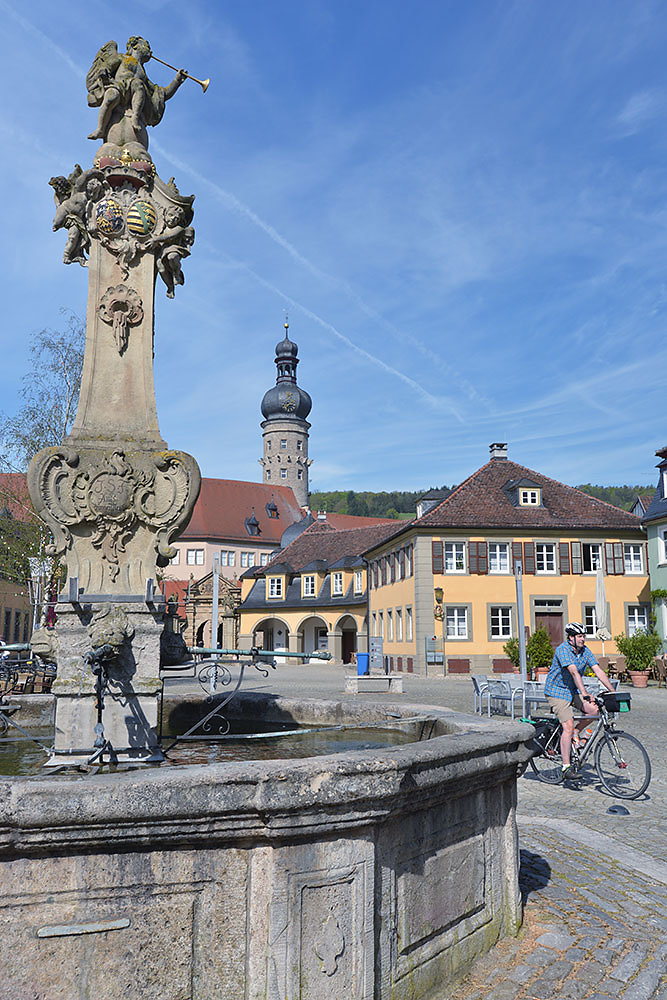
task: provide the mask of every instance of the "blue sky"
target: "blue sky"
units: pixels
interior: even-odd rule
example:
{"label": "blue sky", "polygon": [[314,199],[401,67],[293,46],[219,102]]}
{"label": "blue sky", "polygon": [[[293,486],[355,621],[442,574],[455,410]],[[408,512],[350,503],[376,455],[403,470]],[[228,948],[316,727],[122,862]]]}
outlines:
{"label": "blue sky", "polygon": [[[169,302],[160,284],[156,299],[156,388],[161,431],[170,446],[192,452],[206,476],[259,480],[261,397],[274,381],[273,351],[287,312],[300,352],[299,382],[312,394],[312,489],[416,489],[460,481],[487,460],[490,441],[508,441],[510,458],[568,483],[653,483],[656,448],[667,444],[665,376],[667,369],[667,16],[663,3],[620,0],[498,0],[316,0],[188,2],[72,0],[63,5],[0,1],[3,35],[1,133],[4,206],[1,409],[14,412],[31,331],[60,325],[60,307],[85,312],[87,271],[61,263],[65,235],[50,232],[54,206],[48,178],[91,163],[97,144],[86,139],[97,114],[87,107],[84,78],[98,47],[112,37],[122,50],[130,34],[144,35],[157,56],[212,82],[207,93],[187,81],[150,134],[150,151],[163,180],[174,175],[182,193],[195,193],[196,244],[184,267],[186,283]],[[151,61],[150,78],[165,85],[174,74]]]}

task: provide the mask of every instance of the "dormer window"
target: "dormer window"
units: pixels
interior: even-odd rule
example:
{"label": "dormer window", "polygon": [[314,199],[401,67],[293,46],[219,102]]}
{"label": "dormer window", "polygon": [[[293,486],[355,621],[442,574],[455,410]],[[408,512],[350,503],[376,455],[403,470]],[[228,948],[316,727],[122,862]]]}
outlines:
{"label": "dormer window", "polygon": [[274,499],[272,495],[271,501],[267,503],[265,508],[266,512],[270,519],[275,519],[279,518],[279,511]]}
{"label": "dormer window", "polygon": [[282,598],[283,594],[283,577],[268,577],[269,589],[268,598]]}
{"label": "dormer window", "polygon": [[519,493],[519,506],[541,506],[541,489],[536,489],[520,488]]}
{"label": "dormer window", "polygon": [[245,519],[245,525],[247,533],[252,536],[258,536],[260,533],[260,527],[255,515],[254,506],[250,517]]}
{"label": "dormer window", "polygon": [[333,572],[331,576],[332,578],[332,596],[342,596],[343,592],[343,576],[342,572]]}

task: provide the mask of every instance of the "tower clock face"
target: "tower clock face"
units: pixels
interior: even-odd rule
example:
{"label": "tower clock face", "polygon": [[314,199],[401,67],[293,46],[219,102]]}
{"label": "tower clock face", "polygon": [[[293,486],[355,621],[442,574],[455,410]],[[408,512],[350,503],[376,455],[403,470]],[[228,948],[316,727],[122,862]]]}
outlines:
{"label": "tower clock face", "polygon": [[283,411],[288,412],[293,412],[296,408],[296,396],[294,392],[290,391],[286,391],[283,399],[281,405]]}

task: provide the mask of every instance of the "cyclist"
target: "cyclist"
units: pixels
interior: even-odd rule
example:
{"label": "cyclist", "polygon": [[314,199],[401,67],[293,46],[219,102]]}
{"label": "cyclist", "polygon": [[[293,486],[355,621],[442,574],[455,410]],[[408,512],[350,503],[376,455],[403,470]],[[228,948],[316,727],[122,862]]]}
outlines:
{"label": "cyclist", "polygon": [[584,718],[575,726],[573,708],[591,717],[598,715],[598,708],[594,700],[585,689],[583,675],[587,667],[591,668],[596,677],[610,692],[614,689],[606,674],[598,664],[593,654],[585,644],[586,629],[582,623],[570,622],[565,626],[566,640],[556,648],[551,666],[545,682],[545,695],[552,712],[556,715],[562,727],[561,750],[563,778],[571,777],[572,771],[570,760],[571,745],[575,734],[575,728],[580,731],[590,723]]}

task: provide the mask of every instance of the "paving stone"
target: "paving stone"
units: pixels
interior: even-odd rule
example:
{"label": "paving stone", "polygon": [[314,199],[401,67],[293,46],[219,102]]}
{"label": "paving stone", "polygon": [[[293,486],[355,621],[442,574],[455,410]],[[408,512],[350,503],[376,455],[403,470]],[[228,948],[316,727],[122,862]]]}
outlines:
{"label": "paving stone", "polygon": [[647,956],[648,952],[648,947],[639,947],[635,946],[622,958],[620,962],[610,969],[609,976],[614,979],[627,983],[637,972],[640,966]]}
{"label": "paving stone", "polygon": [[661,960],[654,960],[643,967],[637,976],[629,985],[621,995],[623,1000],[651,1000],[660,984],[665,972],[664,962]]}
{"label": "paving stone", "polygon": [[539,947],[523,956],[523,961],[526,963],[535,967],[543,968],[555,960],[556,957],[553,952],[543,947]]}
{"label": "paving stone", "polygon": [[558,931],[549,931],[543,934],[537,939],[537,944],[541,946],[562,951],[566,949],[575,943],[575,939],[569,935]]}
{"label": "paving stone", "polygon": [[606,971],[605,966],[591,958],[590,958],[577,968],[577,981],[585,985],[595,986],[605,977]]}
{"label": "paving stone", "polygon": [[516,983],[524,983],[532,979],[536,976],[538,970],[534,966],[523,964],[508,970],[506,974],[509,979]]}

